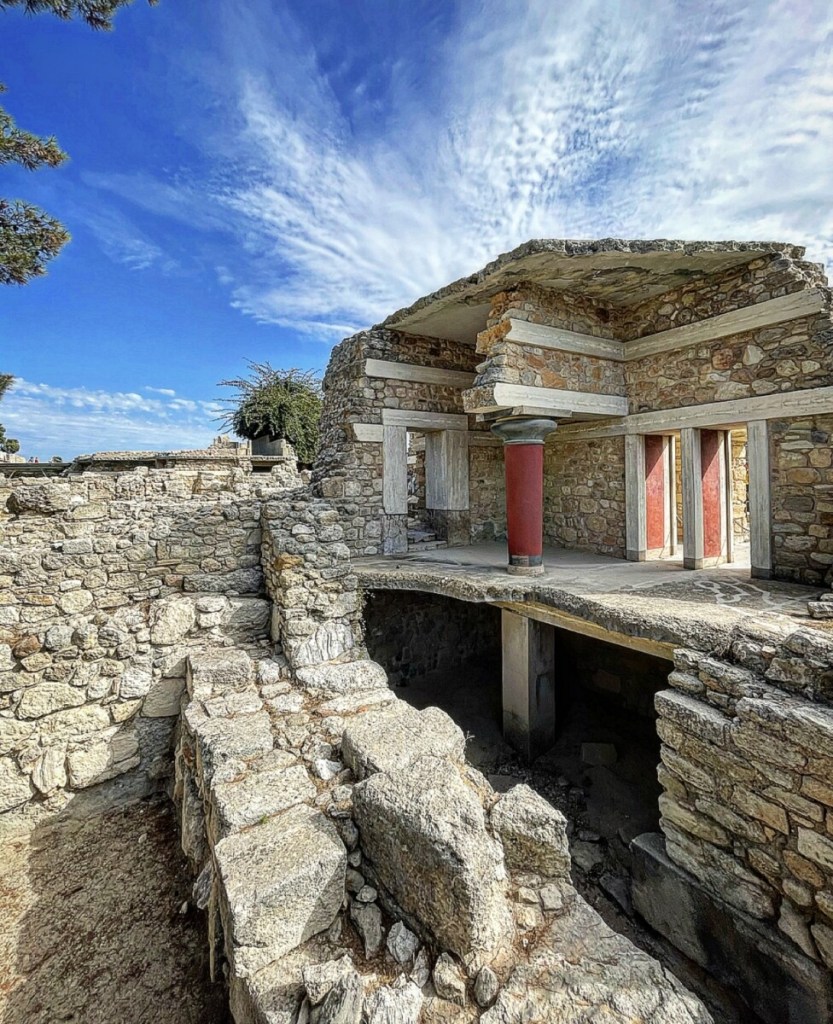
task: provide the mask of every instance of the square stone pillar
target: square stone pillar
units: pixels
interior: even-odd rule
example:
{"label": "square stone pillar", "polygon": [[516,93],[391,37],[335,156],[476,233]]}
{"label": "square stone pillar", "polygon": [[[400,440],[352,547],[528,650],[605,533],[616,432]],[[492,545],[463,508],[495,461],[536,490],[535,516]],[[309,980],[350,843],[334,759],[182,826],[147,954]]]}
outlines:
{"label": "square stone pillar", "polygon": [[626,558],[633,561],[644,561],[647,556],[646,519],[645,439],[643,435],[631,434],[625,436]]}
{"label": "square stone pillar", "polygon": [[427,431],[425,439],[426,509],[461,511],[469,509],[468,431],[463,430]]}
{"label": "square stone pillar", "polygon": [[389,515],[407,515],[407,431],[406,427],[383,425],[383,503],[385,513]]}
{"label": "square stone pillar", "polygon": [[555,634],[554,627],[504,609],[502,615],[503,721],[504,736],[508,743],[530,762],[548,750],[555,743]]}
{"label": "square stone pillar", "polygon": [[772,575],[772,550],[771,475],[768,422],[764,420],[747,422],[747,444],[750,530],[750,548],[751,574],[752,578],[769,579]]}

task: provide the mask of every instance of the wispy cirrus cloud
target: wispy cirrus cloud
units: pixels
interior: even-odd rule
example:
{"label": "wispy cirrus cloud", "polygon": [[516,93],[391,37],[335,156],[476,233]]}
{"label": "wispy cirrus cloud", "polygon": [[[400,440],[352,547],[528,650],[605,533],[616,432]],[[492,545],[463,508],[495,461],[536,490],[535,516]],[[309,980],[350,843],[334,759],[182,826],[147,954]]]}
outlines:
{"label": "wispy cirrus cloud", "polygon": [[[403,116],[381,135],[355,135],[343,104],[333,103],[331,82],[310,73],[308,55],[294,68],[309,100],[301,118],[267,75],[251,67],[241,74],[237,109],[249,172],[226,187],[220,198],[240,218],[237,226],[251,255],[234,288],[234,304],[255,318],[298,328],[328,339],[374,320],[531,237],[650,237],[783,239],[807,244],[812,259],[829,259],[833,250],[833,162],[833,8],[819,1],[760,0],[742,6],[715,1],[692,5],[682,0],[565,3],[529,0],[515,8],[509,33],[498,0],[486,0],[463,18],[431,58],[439,85],[424,103],[414,93],[397,97]],[[291,54],[283,54],[285,75],[293,67]]]}
{"label": "wispy cirrus cloud", "polygon": [[216,401],[178,398],[174,390],[165,388],[144,388],[161,396],[159,398],[132,392],[113,392],[80,387],[64,388],[18,379],[5,397],[2,407],[2,419],[8,434],[20,440],[22,453],[47,458],[56,453],[68,459],[77,454],[101,450],[164,450],[205,447],[220,430],[216,420],[222,409]]}
{"label": "wispy cirrus cloud", "polygon": [[[375,47],[364,37],[347,40],[339,63],[324,58],[334,47],[320,24],[251,0],[221,25],[221,41],[203,85],[213,95],[203,144],[207,173],[183,172],[160,182],[146,176],[87,176],[87,180],[151,212],[230,239],[238,255],[209,261],[236,308],[259,321],[290,327],[327,342],[369,323],[531,237],[652,237],[774,239],[807,244],[811,259],[830,259],[833,238],[833,9],[825,0],[657,1],[627,0],[520,0],[508,24],[502,0],[465,1],[438,33]],[[369,5],[355,10],[372,21]],[[215,67],[225,69],[219,87]]]}

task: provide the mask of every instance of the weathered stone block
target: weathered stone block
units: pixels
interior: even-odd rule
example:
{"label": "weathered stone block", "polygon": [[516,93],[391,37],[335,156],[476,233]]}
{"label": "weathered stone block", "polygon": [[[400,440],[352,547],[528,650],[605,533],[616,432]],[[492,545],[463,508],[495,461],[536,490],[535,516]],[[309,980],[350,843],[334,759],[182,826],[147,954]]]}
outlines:
{"label": "weathered stone block", "polygon": [[390,772],[404,768],[423,755],[445,756],[462,763],[465,756],[465,736],[449,716],[437,708],[429,708],[420,712],[403,701],[398,700],[388,708],[363,713],[348,724],[342,740],[342,757],[359,779],[377,772]]}
{"label": "weathered stone block", "polygon": [[42,682],[25,691],[18,706],[17,713],[20,718],[27,719],[33,719],[40,718],[53,712],[83,705],[87,701],[84,691],[67,683],[55,682]]}
{"label": "weathered stone block", "polygon": [[423,757],[404,770],[374,775],[353,789],[354,818],[361,834],[362,849],[379,878],[406,912],[412,914],[434,935],[440,944],[460,956],[468,966],[481,966],[513,942],[513,924],[506,893],[506,874],[501,847],[487,832],[484,811],[451,762],[435,757]]}
{"label": "weathered stone block", "polygon": [[719,710],[675,690],[661,691],[655,695],[655,707],[660,716],[673,722],[686,732],[703,740],[722,746],[727,739],[731,722]]}
{"label": "weathered stone block", "polygon": [[119,730],[109,730],[103,735],[95,736],[83,742],[70,745],[67,756],[67,772],[70,785],[77,788],[84,788],[115,777],[137,767],[140,762],[138,741],[135,732],[131,727]]}
{"label": "weathered stone block", "polygon": [[820,866],[827,872],[833,872],[833,840],[803,827],[799,827],[797,844],[799,853]]}
{"label": "weathered stone block", "polygon": [[196,612],[194,601],[188,598],[174,597],[155,602],[152,606],[151,611],[150,639],[152,643],[165,645],[180,642],[194,626],[196,622]]}
{"label": "weathered stone block", "polygon": [[212,822],[215,841],[232,832],[257,823],[288,809],[296,804],[312,801],[317,792],[303,765],[296,766],[256,769],[238,781],[217,783],[212,787],[211,800],[214,811]]}
{"label": "weathered stone block", "polygon": [[345,663],[328,663],[298,668],[296,675],[298,682],[306,689],[317,696],[330,697],[371,690],[388,688],[387,674],[381,665],[368,659]]}
{"label": "weathered stone block", "polygon": [[515,785],[491,810],[490,825],[502,840],[507,866],[520,870],[531,871],[549,877],[569,878],[570,866],[570,855],[564,815],[526,785]]}
{"label": "weathered stone block", "polygon": [[179,715],[182,696],[185,689],[185,683],[183,678],[167,678],[163,677],[153,682],[142,704],[142,714],[146,717],[162,717]]}
{"label": "weathered stone block", "polygon": [[192,704],[185,710],[185,720],[195,739],[197,761],[206,782],[210,783],[216,770],[229,760],[249,758],[272,749],[274,743],[269,715],[264,711],[232,718],[219,717],[215,718],[209,717]]}
{"label": "weathered stone block", "polygon": [[241,690],[249,686],[254,677],[254,662],[244,651],[231,651],[223,654],[191,654],[188,659],[188,666],[186,680],[189,696],[197,700],[205,700],[229,690]]}
{"label": "weathered stone block", "polygon": [[22,772],[11,758],[0,758],[0,812],[9,810],[28,801],[32,795],[32,789],[28,776]]}
{"label": "weathered stone block", "polygon": [[347,860],[346,850],[334,826],[323,814],[305,806],[299,806],[248,830],[228,836],[217,844],[214,853],[221,889],[221,905],[226,934],[227,951],[234,974],[239,977],[248,975],[290,952],[307,939],[330,926],[341,908]]}

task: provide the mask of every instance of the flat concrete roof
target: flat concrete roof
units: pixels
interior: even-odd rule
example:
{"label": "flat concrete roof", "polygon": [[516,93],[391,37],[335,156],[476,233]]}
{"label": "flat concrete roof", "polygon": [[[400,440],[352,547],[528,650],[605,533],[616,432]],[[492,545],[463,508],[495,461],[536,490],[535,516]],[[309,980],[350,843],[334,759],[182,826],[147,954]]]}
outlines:
{"label": "flat concrete roof", "polygon": [[409,334],[450,339],[473,345],[488,316],[491,296],[527,280],[549,289],[579,293],[603,306],[612,308],[631,305],[679,286],[694,278],[703,277],[746,263],[761,255],[780,253],[792,259],[802,259],[805,249],[787,243],[765,242],[601,239],[597,240],[535,239],[497,257],[480,271],[452,283],[391,314],[381,326]]}

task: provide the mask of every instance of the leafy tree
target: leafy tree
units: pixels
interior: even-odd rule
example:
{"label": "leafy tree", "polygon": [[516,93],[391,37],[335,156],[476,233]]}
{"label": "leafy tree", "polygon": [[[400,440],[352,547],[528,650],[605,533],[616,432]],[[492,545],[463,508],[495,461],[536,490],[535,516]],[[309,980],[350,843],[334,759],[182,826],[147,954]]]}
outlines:
{"label": "leafy tree", "polygon": [[[46,272],[46,265],[71,238],[60,222],[38,207],[24,201],[0,199],[0,284],[23,284]],[[68,158],[53,138],[42,138],[17,127],[13,117],[0,106],[0,165],[12,162],[20,164],[29,171],[45,166],[57,167]],[[134,0],[0,0],[0,10],[22,8],[28,14],[51,13],[64,20],[79,18],[93,29],[108,30],[112,28],[112,18],[119,8],[129,5]],[[6,89],[0,82],[0,94]],[[158,0],[147,0],[153,5]]]}
{"label": "leafy tree", "polygon": [[[18,452],[20,447],[18,440],[6,436],[5,429],[0,422],[0,451],[10,454],[14,454]],[[14,378],[11,374],[0,374],[0,401],[13,384]]]}
{"label": "leafy tree", "polygon": [[247,377],[221,381],[221,385],[234,388],[237,392],[234,397],[222,400],[233,406],[220,420],[240,436],[251,440],[268,435],[272,440],[283,439],[292,444],[300,462],[313,463],[319,444],[319,422],[321,411],[321,378],[313,372],[296,369],[275,369],[268,363],[249,362],[250,373]]}

